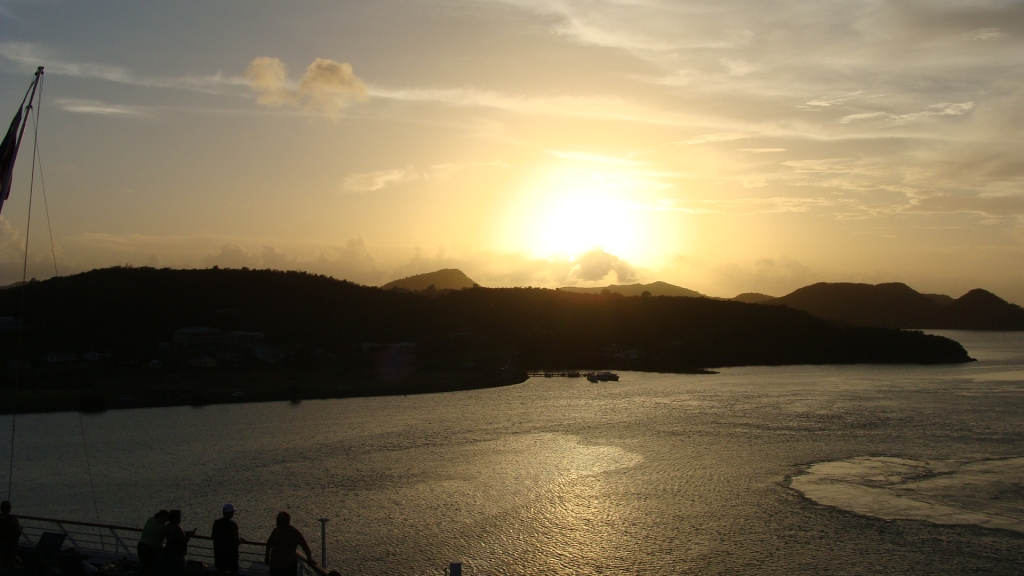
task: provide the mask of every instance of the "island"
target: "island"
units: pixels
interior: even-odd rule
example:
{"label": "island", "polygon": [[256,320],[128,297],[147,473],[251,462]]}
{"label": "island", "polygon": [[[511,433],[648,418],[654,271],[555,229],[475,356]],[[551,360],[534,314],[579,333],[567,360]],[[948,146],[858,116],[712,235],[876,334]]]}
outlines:
{"label": "island", "polygon": [[0,385],[9,392],[0,399],[0,411],[100,410],[109,408],[317,398],[436,392],[504,385],[523,381],[530,370],[626,370],[701,373],[715,368],[750,365],[888,363],[951,363],[972,361],[957,341],[916,331],[839,325],[788,307],[756,305],[699,297],[650,296],[628,297],[613,293],[585,294],[538,288],[471,288],[422,292],[372,287],[303,272],[217,268],[188,270],[114,267],[0,289]]}

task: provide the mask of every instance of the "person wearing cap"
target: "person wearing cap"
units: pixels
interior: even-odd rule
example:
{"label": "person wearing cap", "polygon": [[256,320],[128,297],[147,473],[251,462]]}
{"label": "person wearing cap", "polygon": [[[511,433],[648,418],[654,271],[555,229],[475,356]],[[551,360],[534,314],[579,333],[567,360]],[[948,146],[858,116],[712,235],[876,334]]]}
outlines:
{"label": "person wearing cap", "polygon": [[215,521],[211,533],[211,538],[213,542],[215,568],[219,574],[228,573],[235,575],[239,573],[239,546],[244,540],[240,538],[237,524],[232,520],[235,510],[232,504],[228,503],[223,506],[223,517]]}

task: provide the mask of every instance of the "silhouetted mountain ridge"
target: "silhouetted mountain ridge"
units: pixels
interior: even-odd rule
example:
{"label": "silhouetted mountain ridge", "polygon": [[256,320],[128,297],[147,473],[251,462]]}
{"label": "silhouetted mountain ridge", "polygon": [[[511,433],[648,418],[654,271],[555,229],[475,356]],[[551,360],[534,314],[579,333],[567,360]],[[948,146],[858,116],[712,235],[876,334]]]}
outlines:
{"label": "silhouetted mountain ridge", "polygon": [[[265,333],[268,344],[300,344],[345,358],[367,342],[416,342],[419,365],[472,353],[475,362],[500,362],[512,353],[521,368],[631,369],[665,371],[717,366],[845,363],[937,363],[970,361],[960,344],[942,337],[881,328],[842,327],[787,307],[753,305],[703,298],[625,298],[615,294],[591,295],[555,290],[521,288],[456,290],[433,298],[360,285],[306,273],[263,270],[107,268],[0,291],[0,316],[18,316],[23,292],[28,303],[24,334],[26,354],[68,350],[113,350],[116,355],[145,357],[177,329],[190,326]],[[608,349],[638,350],[634,361],[619,360]],[[14,346],[0,346],[0,356],[10,359]]]}
{"label": "silhouetted mountain ridge", "polygon": [[433,286],[435,290],[458,290],[472,287],[477,284],[459,269],[442,269],[434,272],[415,275],[392,281],[382,286],[383,289],[392,289],[397,288],[412,291],[424,291]]}
{"label": "silhouetted mountain ridge", "polygon": [[822,282],[801,288],[783,297],[764,302],[771,305],[783,305],[808,312],[823,319],[858,326],[875,326],[910,329],[1020,330],[1024,330],[1024,308],[1010,303],[983,289],[974,289],[957,299],[942,295],[919,293],[903,283],[864,284],[854,283],[826,283]]}
{"label": "silhouetted mountain ridge", "polygon": [[603,287],[581,287],[569,286],[557,288],[558,290],[575,293],[588,294],[600,294],[606,291],[624,296],[642,296],[645,291],[652,296],[697,297],[704,297],[702,293],[660,281],[647,284],[611,285]]}
{"label": "silhouetted mountain ridge", "polygon": [[746,293],[742,293],[732,298],[731,300],[739,302],[754,304],[761,303],[776,299],[777,297],[754,292],[750,292]]}

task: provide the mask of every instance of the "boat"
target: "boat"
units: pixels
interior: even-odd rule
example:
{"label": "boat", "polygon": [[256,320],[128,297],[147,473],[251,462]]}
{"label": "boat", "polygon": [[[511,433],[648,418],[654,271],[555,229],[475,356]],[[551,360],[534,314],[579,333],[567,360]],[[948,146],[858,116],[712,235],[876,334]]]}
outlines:
{"label": "boat", "polygon": [[596,372],[586,373],[587,380],[593,383],[600,382],[615,381],[619,381],[619,376],[614,373],[606,371]]}

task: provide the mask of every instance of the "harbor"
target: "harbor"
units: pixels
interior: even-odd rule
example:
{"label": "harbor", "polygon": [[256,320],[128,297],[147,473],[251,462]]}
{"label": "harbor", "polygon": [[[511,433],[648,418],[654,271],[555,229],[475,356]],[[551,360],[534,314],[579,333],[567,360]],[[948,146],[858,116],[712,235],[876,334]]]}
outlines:
{"label": "harbor", "polygon": [[565,372],[534,372],[526,374],[532,378],[585,378],[591,382],[596,382],[619,381],[619,376],[615,373],[606,371],[594,372],[588,372],[582,373],[578,371],[569,371]]}

